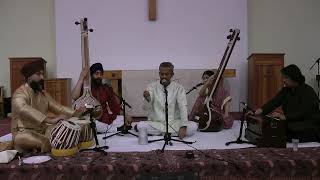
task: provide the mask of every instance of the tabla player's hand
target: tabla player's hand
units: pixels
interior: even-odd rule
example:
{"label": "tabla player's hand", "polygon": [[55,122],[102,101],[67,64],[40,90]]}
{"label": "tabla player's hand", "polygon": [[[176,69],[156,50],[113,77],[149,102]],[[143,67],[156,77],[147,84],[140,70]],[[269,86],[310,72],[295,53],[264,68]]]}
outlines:
{"label": "tabla player's hand", "polygon": [[178,135],[180,139],[183,139],[186,135],[186,127],[181,127],[179,130]]}
{"label": "tabla player's hand", "polygon": [[86,107],[84,106],[79,106],[81,107],[76,107],[75,112],[73,116],[75,116],[79,117],[80,116],[87,111]]}
{"label": "tabla player's hand", "polygon": [[46,123],[53,124],[57,124],[59,121],[67,119],[65,118],[67,117],[60,115],[54,118],[46,118],[45,121]]}
{"label": "tabla player's hand", "polygon": [[143,93],[143,95],[146,101],[150,102],[150,97],[151,99],[149,91],[145,90]]}
{"label": "tabla player's hand", "polygon": [[66,115],[62,114],[60,114],[57,118],[61,120],[66,120],[68,117]]}
{"label": "tabla player's hand", "polygon": [[82,113],[86,112],[87,110],[88,109],[84,106],[80,106],[82,107],[77,107],[76,110],[77,112]]}

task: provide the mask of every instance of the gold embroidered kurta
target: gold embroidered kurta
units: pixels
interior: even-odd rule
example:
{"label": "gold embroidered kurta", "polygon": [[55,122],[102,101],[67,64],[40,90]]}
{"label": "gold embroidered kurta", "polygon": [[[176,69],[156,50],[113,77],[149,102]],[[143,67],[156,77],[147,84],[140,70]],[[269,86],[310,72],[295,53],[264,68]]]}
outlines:
{"label": "gold embroidered kurta", "polygon": [[43,152],[50,151],[49,137],[44,135],[49,126],[44,122],[47,117],[47,114],[49,111],[58,115],[63,114],[69,117],[76,115],[74,110],[70,108],[63,106],[59,104],[48,94],[46,92],[42,93],[34,93],[34,92],[27,83],[18,88],[13,95],[12,102],[12,115],[11,130],[15,147],[19,150],[30,150],[39,149]]}

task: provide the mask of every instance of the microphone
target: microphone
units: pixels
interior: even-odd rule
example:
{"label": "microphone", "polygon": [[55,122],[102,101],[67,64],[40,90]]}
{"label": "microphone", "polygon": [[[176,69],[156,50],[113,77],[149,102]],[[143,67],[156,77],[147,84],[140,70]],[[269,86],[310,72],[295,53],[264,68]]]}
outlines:
{"label": "microphone", "polygon": [[204,84],[202,81],[201,83],[199,83],[193,87],[198,87]]}
{"label": "microphone", "polygon": [[256,112],[251,108],[249,107],[247,103],[243,102],[239,102],[245,106],[245,109],[247,109],[253,112]]}
{"label": "microphone", "polygon": [[188,94],[192,91],[196,89],[198,89],[196,88],[204,84],[205,83],[201,82],[191,88],[186,94]]}
{"label": "microphone", "polygon": [[166,87],[169,85],[168,81],[165,79],[161,79],[161,81],[160,81],[163,86]]}
{"label": "microphone", "polygon": [[315,64],[319,63],[320,59],[319,57],[315,62],[310,68],[309,70],[311,70],[315,65]]}
{"label": "microphone", "polygon": [[124,102],[124,105],[127,105],[131,110],[132,107],[126,102]]}

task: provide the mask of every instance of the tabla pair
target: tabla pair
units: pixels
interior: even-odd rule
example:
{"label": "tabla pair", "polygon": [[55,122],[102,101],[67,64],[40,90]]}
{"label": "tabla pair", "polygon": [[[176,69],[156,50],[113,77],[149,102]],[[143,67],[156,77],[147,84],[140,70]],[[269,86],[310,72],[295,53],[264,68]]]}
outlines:
{"label": "tabla pair", "polygon": [[69,156],[73,155],[77,153],[79,149],[85,149],[93,146],[94,144],[93,136],[93,132],[90,126],[90,122],[89,117],[85,117],[84,119],[81,119],[74,117],[71,118],[67,120],[61,121],[51,130],[50,136],[51,152],[54,156]]}

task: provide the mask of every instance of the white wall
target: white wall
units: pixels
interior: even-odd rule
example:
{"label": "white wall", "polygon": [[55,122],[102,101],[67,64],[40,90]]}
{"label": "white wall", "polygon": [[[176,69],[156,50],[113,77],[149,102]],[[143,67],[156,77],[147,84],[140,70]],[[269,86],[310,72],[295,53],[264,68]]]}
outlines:
{"label": "white wall", "polygon": [[318,90],[315,78],[317,72],[315,67],[312,71],[308,71],[313,62],[320,57],[320,44],[319,46],[320,38],[319,34],[320,28],[320,13],[319,9],[320,5],[320,0],[248,0],[248,30],[249,36],[248,45],[250,53],[285,53],[285,65],[296,64],[300,67],[303,74],[305,74],[307,83],[313,86],[316,91]]}
{"label": "white wall", "polygon": [[0,76],[0,86],[5,86],[6,96],[10,96],[10,76],[9,61],[8,57],[43,57],[47,62],[48,77],[55,77],[56,72],[55,53],[55,39],[54,2],[51,0],[1,0],[0,3]]}
{"label": "white wall", "polygon": [[75,21],[86,16],[89,20],[89,27],[94,28],[94,32],[89,34],[91,64],[98,61],[103,63],[105,69],[137,70],[156,69],[162,61],[172,61],[177,69],[200,69],[217,68],[227,44],[227,37],[229,28],[239,28],[241,32],[241,40],[237,43],[227,68],[235,68],[237,72],[237,77],[229,81],[232,87],[231,92],[235,102],[234,110],[237,106],[237,101],[246,99],[246,81],[247,33],[246,0],[203,0],[199,1],[191,0],[158,0],[157,15],[157,21],[148,21],[147,0],[110,0],[106,1],[94,0],[56,0],[56,38],[57,60],[57,77],[72,77],[74,85],[81,70],[80,28],[74,25]]}

